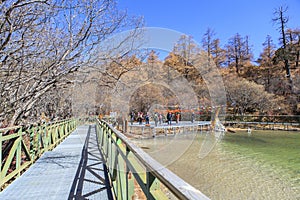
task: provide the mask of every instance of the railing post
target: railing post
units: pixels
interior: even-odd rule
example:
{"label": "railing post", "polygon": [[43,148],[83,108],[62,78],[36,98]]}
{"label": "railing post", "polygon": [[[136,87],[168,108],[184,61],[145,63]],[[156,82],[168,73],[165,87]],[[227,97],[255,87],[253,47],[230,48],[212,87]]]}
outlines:
{"label": "railing post", "polygon": [[105,148],[105,153],[106,161],[108,164],[108,158],[109,160],[108,155],[109,141],[108,128],[109,127],[105,126],[105,142],[104,140]]}
{"label": "railing post", "polygon": [[61,137],[64,138],[65,137],[63,124],[60,124],[59,130],[60,132]]}
{"label": "railing post", "polygon": [[47,147],[47,143],[46,132],[44,125],[40,125],[40,137],[42,140],[42,146],[43,144],[42,149],[44,151],[46,151]]}
{"label": "railing post", "polygon": [[49,125],[51,126],[46,126],[48,134],[49,142],[49,147],[51,150],[54,143],[55,145],[53,130],[52,132],[53,128],[53,125]]}
{"label": "railing post", "polygon": [[64,131],[65,135],[64,133],[65,137],[68,133],[68,127],[66,122],[63,122],[64,126]]}
{"label": "railing post", "polygon": [[57,134],[60,140],[62,140],[64,138],[64,134],[63,136],[61,129],[61,125],[59,122],[57,125],[57,130],[56,128]]}
{"label": "railing post", "polygon": [[57,138],[56,139],[56,135],[55,128],[56,124],[51,124],[49,127],[50,131],[51,145],[51,149],[53,149],[55,147]]}
{"label": "railing post", "polygon": [[17,141],[18,141],[16,153],[16,169],[18,173],[17,172],[17,177],[21,176],[20,175],[21,158],[21,151],[22,135],[22,126],[18,131],[18,137]]}
{"label": "railing post", "polygon": [[128,156],[130,151],[128,147],[127,146],[126,144],[126,158],[127,162],[125,162],[126,168],[126,199],[130,199],[129,196],[129,168],[127,163],[128,161]]}
{"label": "railing post", "polygon": [[45,133],[46,144],[45,151],[48,151],[49,150],[50,140],[48,126],[44,125],[43,125]]}
{"label": "railing post", "polygon": [[55,133],[57,141],[61,140],[61,137],[59,133],[59,124],[56,124],[55,127]]}
{"label": "railing post", "polygon": [[113,160],[112,156],[113,158],[112,153],[112,145],[113,145],[111,129],[109,129],[108,136],[109,140],[108,138],[109,151],[108,156],[109,154],[109,158],[110,162],[109,160],[110,165],[109,163],[110,167],[111,172],[110,170],[111,173],[113,171],[112,167],[113,169],[113,163],[112,165],[113,161]]}
{"label": "railing post", "polygon": [[72,122],[72,130],[73,132],[75,128],[77,123],[77,120],[73,118],[71,124]]}
{"label": "railing post", "polygon": [[43,152],[45,148],[45,141],[43,136],[44,134],[43,127],[41,126],[36,127],[38,128],[38,133],[37,131],[38,137],[38,153],[39,157],[42,151]]}
{"label": "railing post", "polygon": [[146,194],[147,200],[149,200],[147,199],[153,200],[155,199],[151,193],[151,187],[155,179],[155,178],[152,174],[147,168],[146,171],[147,169],[146,174]]}
{"label": "railing post", "polygon": [[0,166],[0,190],[1,192],[2,184],[3,184],[2,181],[3,180],[2,173],[2,132],[0,132],[0,163],[1,161]]}
{"label": "railing post", "polygon": [[103,145],[104,133],[104,128],[102,124],[100,124],[100,131],[99,129],[100,135],[100,142],[99,145],[100,143],[100,147],[101,149]]}
{"label": "railing post", "polygon": [[124,160],[125,166],[126,164],[125,170],[126,168],[126,199],[131,199],[134,194],[134,175],[132,174],[130,174],[130,170],[128,162],[130,162],[129,160],[129,156],[130,150],[126,144],[126,152],[125,156],[126,160]]}
{"label": "railing post", "polygon": [[35,158],[35,155],[37,151],[36,148],[36,142],[35,137],[36,139],[35,132],[35,127],[33,126],[29,129],[28,129],[30,137],[30,148],[31,160],[32,164]]}

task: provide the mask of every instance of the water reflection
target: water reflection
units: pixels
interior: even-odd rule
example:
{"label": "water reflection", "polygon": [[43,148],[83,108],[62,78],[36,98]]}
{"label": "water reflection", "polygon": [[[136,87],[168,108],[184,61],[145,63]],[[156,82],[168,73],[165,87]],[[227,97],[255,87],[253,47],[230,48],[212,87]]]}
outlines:
{"label": "water reflection", "polygon": [[190,133],[188,134],[179,134],[172,136],[165,136],[148,139],[144,139],[134,140],[135,143],[143,149],[151,156],[157,160],[159,162],[165,167],[169,166],[171,164],[177,160],[181,157],[182,157],[192,144],[193,142],[196,138],[197,134],[195,133]]}

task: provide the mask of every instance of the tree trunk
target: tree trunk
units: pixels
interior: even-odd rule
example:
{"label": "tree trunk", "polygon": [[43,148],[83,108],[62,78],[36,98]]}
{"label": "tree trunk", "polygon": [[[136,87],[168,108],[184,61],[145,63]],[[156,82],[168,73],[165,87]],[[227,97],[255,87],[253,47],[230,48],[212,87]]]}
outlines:
{"label": "tree trunk", "polygon": [[293,81],[291,76],[289,64],[287,59],[284,60],[285,65],[286,75],[287,78],[289,83],[288,87],[289,91],[286,93],[292,94],[293,92]]}
{"label": "tree trunk", "polygon": [[9,126],[12,127],[10,126],[15,126],[17,121],[21,115],[22,111],[22,109],[18,108],[15,112],[11,120],[10,121]]}
{"label": "tree trunk", "polygon": [[235,58],[235,62],[236,72],[239,76],[239,60],[237,56]]}
{"label": "tree trunk", "polygon": [[29,99],[25,100],[26,101],[18,106],[20,107],[16,109],[12,118],[10,122],[10,126],[12,126],[16,125],[20,117],[22,117],[24,113],[26,113],[32,110],[33,107],[37,100],[48,91],[49,91],[56,81],[57,80],[54,80],[50,82],[49,81],[48,85],[45,85],[44,88],[35,93],[36,94]]}
{"label": "tree trunk", "polygon": [[295,67],[298,68],[299,64],[299,58],[300,54],[299,56],[300,52],[298,49],[296,56],[296,60]]}

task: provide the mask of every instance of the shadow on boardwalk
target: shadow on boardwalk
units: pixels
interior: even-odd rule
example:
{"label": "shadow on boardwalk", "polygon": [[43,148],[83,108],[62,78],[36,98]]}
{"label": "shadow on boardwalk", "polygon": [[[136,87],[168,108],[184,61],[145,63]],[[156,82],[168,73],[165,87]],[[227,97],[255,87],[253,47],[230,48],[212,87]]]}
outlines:
{"label": "shadow on boardwalk", "polygon": [[88,131],[86,139],[83,148],[80,162],[74,179],[68,199],[113,199],[110,186],[109,181],[106,165],[104,163],[101,152],[98,146],[97,140],[97,136],[95,132],[95,126],[90,125]]}

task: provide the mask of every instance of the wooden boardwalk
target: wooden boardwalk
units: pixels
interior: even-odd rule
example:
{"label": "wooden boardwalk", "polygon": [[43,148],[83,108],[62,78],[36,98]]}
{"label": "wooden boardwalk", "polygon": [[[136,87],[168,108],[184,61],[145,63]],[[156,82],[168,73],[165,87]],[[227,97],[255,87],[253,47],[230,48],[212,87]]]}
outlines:
{"label": "wooden boardwalk", "polygon": [[107,169],[103,162],[102,156],[98,147],[95,130],[95,126],[90,125],[88,126],[80,126],[72,133],[59,145],[52,151],[45,152],[24,174],[8,186],[5,190],[0,193],[0,200],[32,200],[49,199],[53,200],[72,199],[113,199],[108,181]]}
{"label": "wooden boardwalk", "polygon": [[151,137],[165,136],[169,135],[173,135],[178,133],[193,132],[200,130],[200,131],[209,129],[211,123],[208,121],[201,121],[193,123],[192,123],[188,121],[181,121],[178,123],[174,122],[173,121],[171,125],[169,125],[165,123],[159,124],[155,126],[154,122],[150,122],[150,123],[147,127],[145,123],[141,124],[135,122],[134,124],[129,123],[126,133],[132,136],[139,136],[148,138]]}

